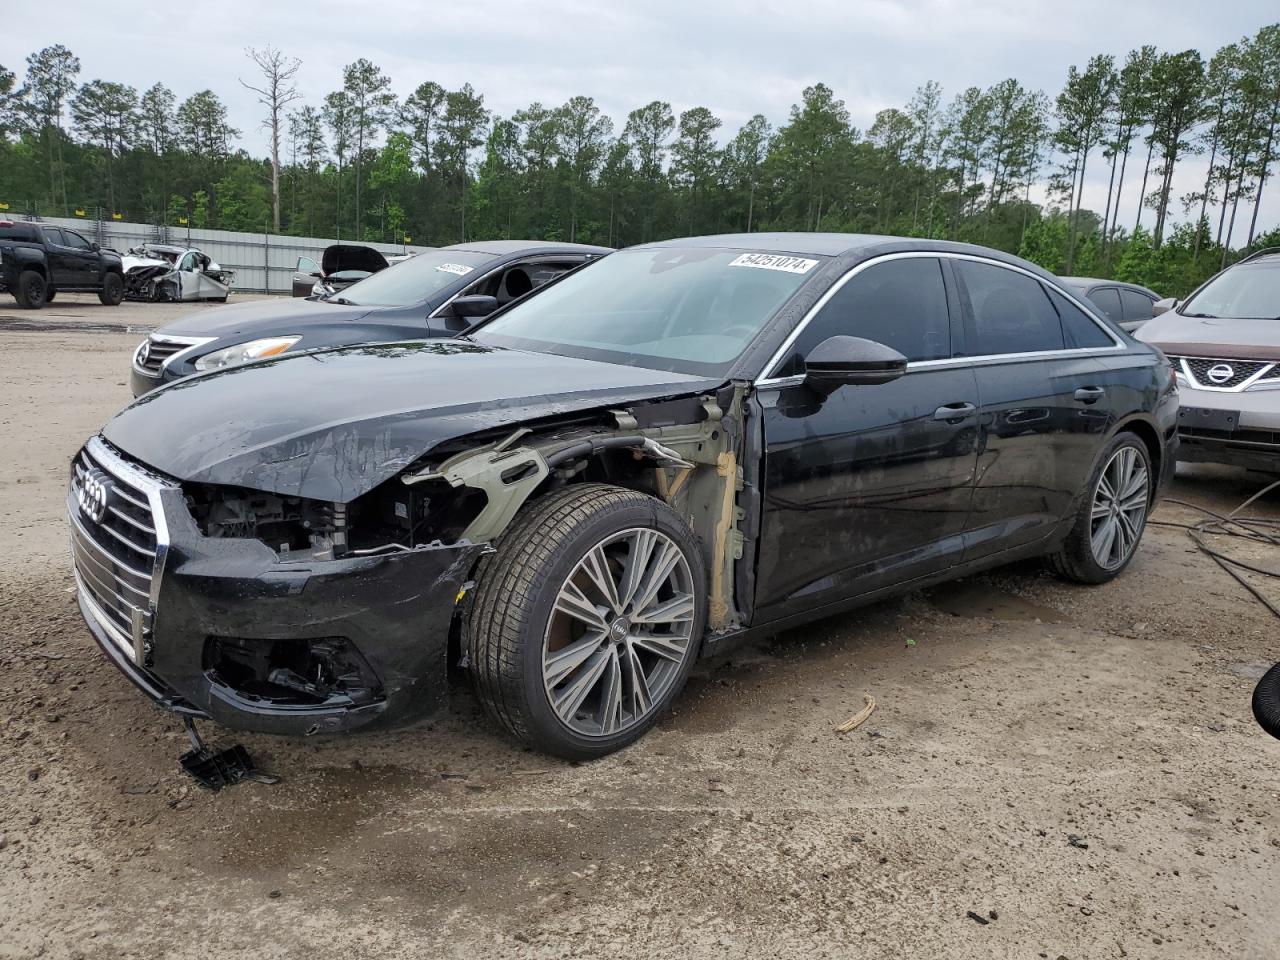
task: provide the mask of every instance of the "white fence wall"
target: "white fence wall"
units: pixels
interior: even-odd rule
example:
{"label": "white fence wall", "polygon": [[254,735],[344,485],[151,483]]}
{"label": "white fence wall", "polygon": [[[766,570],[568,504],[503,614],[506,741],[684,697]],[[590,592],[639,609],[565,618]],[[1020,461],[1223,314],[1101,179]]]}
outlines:
{"label": "white fence wall", "polygon": [[[144,242],[164,242],[195,247],[207,254],[222,267],[237,271],[234,289],[249,292],[289,293],[297,259],[301,256],[309,256],[318,262],[325,247],[340,241],[321,238],[305,238],[266,234],[156,226],[142,223],[47,217],[39,221],[74,230],[106,247],[123,252]],[[427,249],[423,246],[370,243],[363,244],[388,254],[414,253]]]}

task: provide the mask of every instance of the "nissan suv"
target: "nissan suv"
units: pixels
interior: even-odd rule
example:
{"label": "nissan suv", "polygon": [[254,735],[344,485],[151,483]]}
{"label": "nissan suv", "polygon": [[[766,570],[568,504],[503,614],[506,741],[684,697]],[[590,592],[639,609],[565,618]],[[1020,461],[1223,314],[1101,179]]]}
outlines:
{"label": "nissan suv", "polygon": [[1187,461],[1224,463],[1263,471],[1280,472],[1280,247],[1259,250],[1213,277],[1183,301],[1176,302],[1142,327],[1136,337],[1162,350],[1173,361],[1180,387],[1178,459]]}

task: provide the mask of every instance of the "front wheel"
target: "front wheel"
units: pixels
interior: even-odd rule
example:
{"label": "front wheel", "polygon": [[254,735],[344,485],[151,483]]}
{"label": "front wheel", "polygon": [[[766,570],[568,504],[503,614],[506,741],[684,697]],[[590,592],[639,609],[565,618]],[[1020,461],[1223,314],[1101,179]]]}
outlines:
{"label": "front wheel", "polygon": [[635,491],[599,484],[582,484],[551,493],[530,504],[498,541],[478,572],[475,601],[468,620],[466,646],[473,686],[490,715],[518,739],[540,750],[571,760],[600,757],[631,743],[648,730],[679,693],[696,658],[705,621],[706,575],[701,550],[687,526],[666,503]]}
{"label": "front wheel", "polygon": [[104,305],[117,306],[122,302],[124,295],[124,288],[122,277],[116,273],[108,273],[104,278],[103,287],[99,294],[100,302]]}
{"label": "front wheel", "polygon": [[1143,441],[1132,433],[1121,432],[1107,445],[1091,477],[1087,495],[1083,500],[1072,529],[1058,551],[1048,558],[1051,567],[1064,578],[1083,583],[1098,584],[1111,580],[1127,566],[1135,553],[1144,530],[1151,502],[1153,477],[1150,456]]}

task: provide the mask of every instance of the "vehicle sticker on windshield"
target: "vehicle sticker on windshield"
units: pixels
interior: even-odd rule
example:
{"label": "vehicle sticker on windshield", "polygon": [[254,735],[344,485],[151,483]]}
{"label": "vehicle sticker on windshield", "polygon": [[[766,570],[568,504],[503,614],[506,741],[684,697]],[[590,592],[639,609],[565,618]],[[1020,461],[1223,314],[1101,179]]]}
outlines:
{"label": "vehicle sticker on windshield", "polygon": [[443,263],[435,266],[435,270],[449,273],[460,276],[465,275],[473,271],[474,267],[453,263]]}
{"label": "vehicle sticker on windshield", "polygon": [[775,254],[757,253],[749,253],[741,255],[731,262],[729,266],[737,266],[761,268],[799,274],[805,274],[818,264],[817,260]]}

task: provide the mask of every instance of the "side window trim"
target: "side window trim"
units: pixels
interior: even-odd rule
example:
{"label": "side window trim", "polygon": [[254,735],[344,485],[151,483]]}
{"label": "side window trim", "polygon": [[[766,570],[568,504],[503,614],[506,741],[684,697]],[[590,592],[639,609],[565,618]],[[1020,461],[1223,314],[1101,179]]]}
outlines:
{"label": "side window trim", "polygon": [[[778,376],[776,372],[805,328],[842,286],[863,270],[875,264],[894,259],[917,257],[932,257],[947,261],[968,260],[997,266],[1029,277],[1047,286],[1081,309],[1113,343],[1111,347],[1069,348],[1021,353],[958,355],[954,338],[951,359],[915,361],[908,364],[908,370],[979,362],[1036,360],[1047,357],[1081,355],[1124,350],[1128,346],[1092,315],[1092,309],[1084,305],[1081,300],[1063,287],[1016,265],[985,257],[948,251],[908,251],[878,256],[858,263],[833,283],[810,308],[763,366],[763,373],[755,379],[757,385],[775,385],[802,381],[804,376]],[[952,307],[949,288],[947,306]],[[949,266],[943,276],[951,275]]]}

